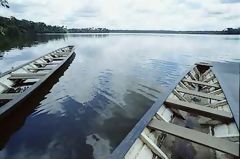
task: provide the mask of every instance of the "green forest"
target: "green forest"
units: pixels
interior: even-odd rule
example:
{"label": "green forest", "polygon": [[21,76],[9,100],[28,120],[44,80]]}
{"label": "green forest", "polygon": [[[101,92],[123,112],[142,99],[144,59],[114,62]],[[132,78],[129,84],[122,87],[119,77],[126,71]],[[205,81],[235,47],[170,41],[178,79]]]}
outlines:
{"label": "green forest", "polygon": [[77,28],[67,29],[66,27],[62,26],[54,26],[48,25],[42,22],[35,22],[27,20],[19,20],[14,17],[7,18],[5,17],[1,17],[0,15],[0,37],[5,37],[9,38],[13,37],[15,38],[20,36],[33,35],[40,33],[157,33],[178,34],[240,34],[240,28],[228,28],[221,31],[183,31],[163,30],[110,30],[106,28]]}
{"label": "green forest", "polygon": [[36,22],[25,20],[19,20],[14,17],[7,18],[5,17],[1,17],[0,15],[0,36],[3,37],[10,37],[14,36],[14,37],[22,35],[42,33],[66,33],[67,31],[67,29],[63,26],[55,26],[47,25],[44,23],[40,22]]}

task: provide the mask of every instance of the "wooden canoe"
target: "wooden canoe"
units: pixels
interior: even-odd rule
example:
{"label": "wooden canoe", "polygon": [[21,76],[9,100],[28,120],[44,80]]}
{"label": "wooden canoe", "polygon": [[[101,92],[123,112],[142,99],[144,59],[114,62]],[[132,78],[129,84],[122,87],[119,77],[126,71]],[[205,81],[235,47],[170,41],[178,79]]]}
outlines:
{"label": "wooden canoe", "polygon": [[0,118],[6,114],[6,113],[15,108],[15,106],[22,102],[28,97],[44,83],[71,58],[74,54],[74,46],[66,46],[68,47],[61,48],[49,53],[27,63],[17,67],[0,75]]}
{"label": "wooden canoe", "polygon": [[[183,75],[177,83],[172,86],[171,90],[160,98],[147,112],[135,126],[117,148],[112,153],[109,158],[113,159],[157,159],[162,158],[166,159],[173,158],[219,158],[223,159],[234,158],[239,158],[239,116],[235,116],[236,112],[232,112],[231,99],[226,97],[228,95],[224,91],[221,84],[213,70],[215,70],[210,63],[198,63]],[[234,81],[229,81],[235,83],[237,88],[239,94],[239,82],[239,78]],[[235,107],[239,110],[239,96],[238,101]],[[239,68],[236,72],[239,77]],[[228,72],[227,76],[232,76]],[[237,65],[238,68],[240,64]]]}

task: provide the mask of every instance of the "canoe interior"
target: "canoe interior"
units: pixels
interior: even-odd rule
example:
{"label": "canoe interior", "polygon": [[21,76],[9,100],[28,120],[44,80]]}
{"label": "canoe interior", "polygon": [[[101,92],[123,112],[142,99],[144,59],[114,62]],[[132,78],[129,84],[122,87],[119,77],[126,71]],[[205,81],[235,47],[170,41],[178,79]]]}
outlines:
{"label": "canoe interior", "polygon": [[[239,130],[235,122],[228,102],[218,80],[212,70],[210,64],[200,63],[195,66],[192,70],[187,73],[172,91],[151,120],[131,146],[123,158],[128,159],[142,158],[146,159],[171,158],[192,158],[196,159],[205,158],[215,158],[226,159],[237,158],[239,155]],[[121,150],[117,148],[109,158],[119,158],[118,155]]]}
{"label": "canoe interior", "polygon": [[73,46],[66,46],[68,47],[61,48],[52,52],[49,53],[36,59],[4,73],[0,75],[0,110],[3,110],[5,105],[7,104],[11,101],[22,95],[26,92],[31,88],[42,82],[58,68],[67,60],[73,52],[74,48]]}

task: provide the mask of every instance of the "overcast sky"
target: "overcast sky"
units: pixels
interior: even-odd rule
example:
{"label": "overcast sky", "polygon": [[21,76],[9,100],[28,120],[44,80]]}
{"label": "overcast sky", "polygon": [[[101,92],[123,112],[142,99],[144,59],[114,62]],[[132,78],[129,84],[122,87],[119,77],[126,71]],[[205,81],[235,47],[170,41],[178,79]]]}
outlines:
{"label": "overcast sky", "polygon": [[221,30],[228,27],[240,27],[240,0],[8,0],[11,9],[0,7],[0,15],[8,17],[13,16],[17,18],[44,22],[51,25],[63,25],[69,28],[76,27],[82,28],[83,27],[104,27],[112,29],[155,29],[164,30],[168,29],[177,30]]}

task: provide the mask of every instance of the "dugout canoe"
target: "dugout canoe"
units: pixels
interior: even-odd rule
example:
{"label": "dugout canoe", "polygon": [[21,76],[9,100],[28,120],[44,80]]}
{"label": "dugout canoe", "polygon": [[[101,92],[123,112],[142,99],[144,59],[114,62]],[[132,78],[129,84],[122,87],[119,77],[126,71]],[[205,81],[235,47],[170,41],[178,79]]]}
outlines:
{"label": "dugout canoe", "polygon": [[4,73],[0,75],[0,119],[9,112],[9,111],[13,109],[27,98],[31,96],[31,94],[35,91],[52,76],[53,76],[55,72],[61,68],[74,54],[74,46],[68,46],[56,50],[46,54],[36,59],[15,68]]}
{"label": "dugout canoe", "polygon": [[211,158],[230,159],[239,157],[239,75],[240,63],[234,63],[225,64],[219,63],[197,63],[188,71],[172,86],[168,92],[158,99],[140,120],[110,156],[109,159],[154,159],[187,158],[191,159],[204,158]]}

